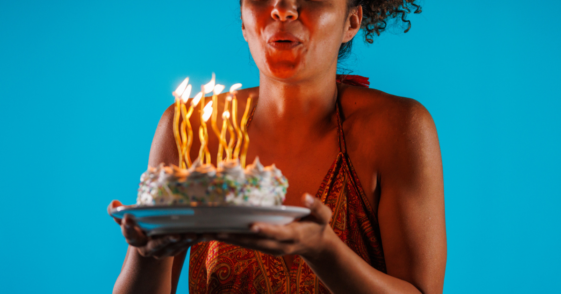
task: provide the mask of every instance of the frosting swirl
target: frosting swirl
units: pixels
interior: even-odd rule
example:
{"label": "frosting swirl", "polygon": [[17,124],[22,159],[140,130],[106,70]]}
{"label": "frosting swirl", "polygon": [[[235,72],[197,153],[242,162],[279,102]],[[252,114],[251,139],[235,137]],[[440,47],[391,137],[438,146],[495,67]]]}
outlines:
{"label": "frosting swirl", "polygon": [[236,160],[223,161],[220,163],[217,172],[218,175],[224,177],[228,176],[237,181],[242,182],[245,180],[244,171],[241,167],[239,160],[235,159]]}

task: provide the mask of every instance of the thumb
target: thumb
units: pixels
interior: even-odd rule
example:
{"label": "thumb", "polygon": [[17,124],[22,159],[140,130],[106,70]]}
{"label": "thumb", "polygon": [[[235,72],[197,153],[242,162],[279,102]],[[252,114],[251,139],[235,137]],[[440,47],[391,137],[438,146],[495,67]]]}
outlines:
{"label": "thumb", "polygon": [[309,208],[311,210],[311,214],[319,223],[324,224],[328,224],[331,219],[332,213],[331,209],[327,205],[323,204],[320,200],[314,197],[307,193],[306,193],[301,197],[305,207]]}
{"label": "thumb", "polygon": [[[112,201],[111,201],[107,209],[108,214],[111,215],[111,210],[115,208],[124,205],[118,200],[114,200]],[[121,219],[120,219],[113,217],[113,218],[117,224],[121,225]]]}

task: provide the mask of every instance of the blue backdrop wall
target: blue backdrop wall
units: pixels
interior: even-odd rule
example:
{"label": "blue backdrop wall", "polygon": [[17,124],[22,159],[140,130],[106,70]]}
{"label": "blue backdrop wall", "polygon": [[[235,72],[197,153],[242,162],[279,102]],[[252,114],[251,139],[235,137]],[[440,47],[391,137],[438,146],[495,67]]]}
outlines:
{"label": "blue backdrop wall", "polygon": [[[0,132],[2,201],[0,283],[3,293],[109,293],[119,272],[127,248],[118,228],[104,211],[112,198],[133,204],[140,174],[146,169],[150,143],[161,113],[173,100],[170,93],[186,75],[198,86],[216,72],[219,82],[228,85],[238,81],[249,87],[258,85],[258,73],[241,34],[238,1],[159,1],[44,1],[0,1]],[[357,40],[352,55],[343,66],[371,79],[371,87],[421,101],[434,116],[440,138],[445,172],[446,210],[449,253],[445,284],[445,293],[543,293],[559,291],[561,232],[559,225],[560,126],[558,112],[560,105],[561,32],[558,21],[550,13],[561,9],[560,1],[543,0],[533,5],[521,0],[469,1],[426,0],[423,14],[410,17],[414,25],[408,34],[387,32],[370,47]],[[182,276],[178,293],[187,293],[187,275]]]}

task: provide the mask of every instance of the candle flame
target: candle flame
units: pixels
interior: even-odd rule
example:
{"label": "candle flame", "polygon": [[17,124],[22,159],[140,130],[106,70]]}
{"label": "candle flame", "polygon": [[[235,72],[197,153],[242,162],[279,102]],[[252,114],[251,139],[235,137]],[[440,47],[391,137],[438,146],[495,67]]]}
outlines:
{"label": "candle flame", "polygon": [[205,94],[210,93],[214,90],[215,84],[215,75],[213,72],[211,81],[203,86],[204,92]]}
{"label": "candle flame", "polygon": [[191,103],[192,108],[193,107],[197,106],[200,101],[202,98],[203,97],[203,93],[201,92],[199,92],[193,99]]}
{"label": "candle flame", "polygon": [[223,85],[217,84],[216,86],[215,84],[214,91],[214,95],[218,95],[224,90],[225,86]]}
{"label": "candle flame", "polygon": [[185,90],[187,86],[189,81],[189,76],[182,81],[182,82],[176,89],[174,92],[174,95],[181,96]]}
{"label": "candle flame", "polygon": [[184,104],[185,103],[188,101],[188,100],[192,90],[192,86],[190,85],[188,85],[185,90],[181,96],[181,98]]}
{"label": "candle flame", "polygon": [[212,106],[212,102],[214,101],[209,101],[205,107],[204,106],[203,113],[203,119],[206,123],[212,114],[213,107]]}
{"label": "candle flame", "polygon": [[243,86],[242,85],[241,83],[237,83],[235,84],[230,87],[230,91],[228,91],[232,94]]}
{"label": "candle flame", "polygon": [[223,112],[222,118],[225,119],[229,119],[230,117],[230,112],[227,110]]}

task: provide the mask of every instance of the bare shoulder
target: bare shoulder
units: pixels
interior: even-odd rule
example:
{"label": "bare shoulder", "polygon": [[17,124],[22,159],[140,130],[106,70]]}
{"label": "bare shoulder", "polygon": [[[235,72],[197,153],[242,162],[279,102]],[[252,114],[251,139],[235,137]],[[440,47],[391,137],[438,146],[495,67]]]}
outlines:
{"label": "bare shoulder", "polygon": [[378,90],[352,86],[343,85],[340,87],[341,93],[341,103],[345,120],[345,133],[347,137],[347,144],[354,146],[360,152],[360,156],[366,156],[373,158],[387,157],[392,153],[400,152],[401,148],[413,147],[421,145],[438,143],[435,124],[428,110],[419,102],[413,99],[392,95]]}
{"label": "bare shoulder", "polygon": [[412,123],[418,122],[421,120],[433,120],[427,109],[419,102],[413,99],[393,95],[374,89],[343,85],[341,101],[344,114],[346,120],[359,122],[364,126],[369,126],[378,121],[382,121],[391,122],[393,127],[407,127]]}
{"label": "bare shoulder", "polygon": [[167,165],[172,163],[176,163],[178,156],[176,149],[174,149],[175,143],[173,133],[173,122],[175,110],[175,106],[172,104],[163,113],[158,124],[151,146],[149,160],[149,166],[156,166],[162,163]]}

